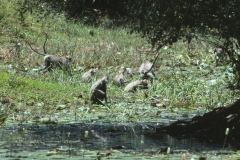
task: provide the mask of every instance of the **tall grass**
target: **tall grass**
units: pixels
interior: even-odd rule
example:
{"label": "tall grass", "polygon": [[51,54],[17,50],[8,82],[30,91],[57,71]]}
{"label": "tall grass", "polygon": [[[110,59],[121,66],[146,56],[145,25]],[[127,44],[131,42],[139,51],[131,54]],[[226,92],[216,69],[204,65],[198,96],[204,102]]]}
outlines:
{"label": "tall grass", "polygon": [[[50,114],[57,110],[56,105],[67,104],[70,111],[80,114],[82,117],[86,116],[83,111],[96,116],[109,111],[109,118],[119,121],[140,120],[144,117],[148,118],[159,113],[159,110],[167,109],[171,110],[178,109],[202,109],[206,110],[226,105],[238,97],[238,92],[234,92],[228,89],[226,82],[233,80],[233,76],[224,77],[225,74],[232,75],[230,66],[224,66],[216,67],[214,55],[212,53],[212,48],[209,44],[204,45],[198,40],[193,41],[190,46],[183,41],[164,47],[160,51],[155,51],[139,33],[134,33],[130,34],[130,29],[121,27],[109,29],[109,24],[103,23],[101,27],[86,26],[81,23],[66,19],[64,14],[50,13],[48,8],[45,5],[40,13],[38,5],[31,14],[30,10],[25,12],[22,20],[20,10],[24,2],[20,0],[14,1],[3,0],[1,5],[0,16],[1,29],[0,38],[1,50],[0,54],[1,58],[1,84],[5,84],[0,93],[0,97],[7,97],[14,100],[15,106],[20,102],[34,111],[36,116],[38,112]],[[133,68],[138,68],[145,59],[152,58],[156,52],[159,52],[159,58],[155,66],[157,78],[148,90],[140,91],[134,94],[125,94],[122,88],[114,86],[110,83],[108,86],[108,93],[110,101],[108,108],[100,107],[95,111],[89,104],[88,96],[90,88],[93,82],[89,83],[85,83],[81,81],[82,70],[77,69],[82,67],[85,71],[91,67],[98,68],[96,79],[106,74],[113,78],[121,65]],[[34,53],[24,41],[34,42],[38,38],[33,47],[41,53],[45,37],[41,32],[46,32],[49,38],[46,45],[47,53],[61,56],[66,55],[72,56],[74,60],[72,67],[74,74],[71,78],[61,70],[57,70],[51,73],[42,74],[33,70],[43,66],[43,57]],[[21,55],[20,60],[11,57],[8,52],[9,50],[17,41],[22,43]],[[154,107],[150,105],[152,98],[160,99],[161,107]],[[9,64],[14,64],[19,60],[19,65],[13,71],[8,68]],[[132,78],[128,77],[126,78],[131,81],[139,78],[138,74]],[[34,107],[42,103],[41,110],[34,110]],[[21,71],[19,66],[23,66]]]}

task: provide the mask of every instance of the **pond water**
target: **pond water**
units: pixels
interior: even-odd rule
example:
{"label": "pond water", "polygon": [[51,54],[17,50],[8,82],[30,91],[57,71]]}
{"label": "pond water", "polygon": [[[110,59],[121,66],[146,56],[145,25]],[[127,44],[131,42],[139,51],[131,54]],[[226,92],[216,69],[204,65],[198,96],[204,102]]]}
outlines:
{"label": "pond water", "polygon": [[[193,156],[194,154],[203,155],[201,154],[208,155],[210,151],[212,157],[217,156],[222,150],[223,144],[215,144],[204,142],[200,142],[192,138],[185,139],[182,137],[175,138],[165,134],[161,129],[161,127],[156,125],[156,123],[143,123],[139,124],[135,123],[115,123],[111,124],[105,123],[75,123],[71,124],[30,124],[32,125],[26,124],[16,125],[1,127],[0,132],[0,159],[42,159],[64,159],[69,156],[73,159],[93,159],[101,159],[101,157],[107,157],[111,155],[112,159],[122,159],[129,158],[144,159],[144,157],[153,158],[163,158],[161,156],[165,156],[166,148],[169,146],[178,159],[185,154]],[[224,151],[230,153],[231,148],[227,145]]]}

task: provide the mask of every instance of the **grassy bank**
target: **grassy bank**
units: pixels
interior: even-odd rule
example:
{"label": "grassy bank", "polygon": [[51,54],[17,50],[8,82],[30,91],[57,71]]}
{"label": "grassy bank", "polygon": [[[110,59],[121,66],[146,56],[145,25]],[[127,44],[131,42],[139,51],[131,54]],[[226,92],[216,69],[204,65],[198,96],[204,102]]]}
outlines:
{"label": "grassy bank", "polygon": [[[183,159],[193,157],[198,158],[204,155],[215,157],[217,152],[196,153],[196,149],[191,153],[188,148],[182,152],[176,146],[174,141],[170,138],[169,143],[173,149],[177,148],[176,153],[169,155],[160,152],[162,149],[156,147],[143,149],[144,139],[142,135],[137,135],[132,128],[133,134],[129,137],[125,136],[124,141],[130,141],[139,147],[142,147],[142,151],[137,152],[127,148],[120,151],[99,148],[86,150],[86,143],[85,128],[79,125],[87,122],[85,126],[104,123],[116,125],[130,123],[134,124],[144,122],[163,125],[170,124],[175,121],[190,118],[196,115],[205,113],[217,107],[225,106],[234,102],[239,96],[239,91],[229,87],[234,80],[232,69],[226,60],[221,64],[217,65],[215,56],[213,52],[213,47],[203,41],[194,39],[190,45],[183,40],[170,46],[166,46],[157,52],[139,33],[130,33],[130,28],[116,27],[107,19],[101,19],[102,24],[98,27],[84,25],[80,22],[73,21],[65,18],[64,14],[60,13],[50,12],[47,6],[35,6],[31,12],[22,0],[11,1],[7,0],[2,0],[0,6],[0,109],[0,122],[2,139],[1,157],[31,158],[58,158],[69,157],[77,159],[85,155],[90,158],[103,157],[117,158],[121,157],[145,159],[153,158],[157,159],[162,158]],[[124,87],[118,87],[112,84],[112,80],[122,65],[134,69],[138,69],[143,61],[154,57],[159,52],[159,57],[154,68],[157,77],[147,90],[140,90],[135,93],[124,93]],[[48,39],[46,46],[47,53],[60,56],[69,55],[73,57],[73,62],[71,68],[73,72],[73,77],[63,71],[57,69],[50,73],[37,72],[44,65],[42,56],[38,55],[31,50],[26,41],[33,42],[32,47],[43,54],[43,45],[45,38],[43,32],[47,33]],[[110,82],[107,87],[108,99],[108,104],[104,106],[91,105],[89,98],[90,89],[93,83],[107,73],[110,77]],[[110,139],[105,140],[104,130],[97,126],[102,134],[89,133],[92,137],[90,142],[108,143]],[[94,68],[98,71],[92,81],[88,83],[81,78],[82,74],[90,68]],[[20,57],[16,58],[11,51],[17,43],[21,43]],[[132,77],[126,74],[126,80],[130,82],[139,79],[140,75],[136,74]],[[52,129],[50,125],[41,125],[41,124],[57,123],[56,128],[63,126],[63,131]],[[31,133],[31,124],[36,125],[36,130],[39,135],[37,139],[35,131]],[[65,124],[73,127],[75,129],[64,130]],[[85,132],[76,132],[74,125],[80,128]],[[146,132],[152,125],[144,124]],[[115,138],[111,128],[109,129],[110,136]],[[231,153],[222,156],[226,157],[235,154]],[[57,138],[57,141],[52,141],[51,137]],[[158,143],[153,139],[153,144]],[[70,146],[77,143],[75,147]],[[42,132],[46,133],[45,137]]]}
{"label": "grassy bank", "polygon": [[[21,19],[20,8],[22,1],[3,1],[1,11],[2,16],[0,37],[1,41],[1,84],[2,88],[0,92],[1,99],[9,99],[9,105],[14,107],[2,110],[3,113],[13,114],[23,112],[26,108],[30,111],[36,111],[35,106],[40,106],[41,114],[42,117],[49,116],[61,106],[71,112],[78,113],[82,116],[87,116],[81,113],[96,113],[98,109],[100,114],[98,118],[104,117],[104,112],[110,112],[111,114],[108,118],[111,120],[123,121],[144,119],[148,119],[153,116],[158,117],[162,110],[208,110],[217,107],[224,106],[233,102],[238,96],[238,91],[231,90],[227,87],[229,83],[233,81],[233,75],[231,66],[216,66],[216,58],[213,54],[213,48],[202,41],[194,40],[190,46],[182,40],[177,43],[163,48],[159,51],[154,50],[140,34],[136,33],[129,34],[129,28],[117,27],[113,27],[109,30],[110,20],[102,20],[102,24],[100,27],[86,26],[77,21],[77,23],[66,19],[63,14],[49,13],[46,5],[42,12],[35,8],[34,12],[24,12],[24,19]],[[132,68],[137,69],[144,60],[152,58],[158,51],[160,56],[155,67],[157,78],[148,90],[143,90],[133,94],[127,94],[123,92],[123,88],[115,87],[111,82],[108,86],[108,93],[110,102],[106,108],[94,108],[90,105],[88,94],[91,86],[94,81],[107,73],[113,79],[121,65]],[[25,42],[27,41],[34,42],[33,47],[43,53],[42,48],[45,38],[42,32],[47,33],[49,37],[46,46],[47,53],[61,56],[65,55],[69,55],[73,57],[73,65],[72,63],[73,76],[71,77],[60,70],[44,74],[35,71],[45,64],[43,64],[43,57],[33,52]],[[84,82],[81,78],[81,74],[90,68],[97,68],[97,73],[94,80],[90,83]],[[17,42],[21,43],[20,57],[16,58],[9,52]],[[132,81],[140,78],[138,74],[133,77],[127,76],[127,80]],[[28,118],[33,119],[40,113],[36,113]],[[157,99],[159,104],[153,104],[153,99]],[[13,109],[19,105],[21,109]],[[13,69],[8,68],[11,65]]]}

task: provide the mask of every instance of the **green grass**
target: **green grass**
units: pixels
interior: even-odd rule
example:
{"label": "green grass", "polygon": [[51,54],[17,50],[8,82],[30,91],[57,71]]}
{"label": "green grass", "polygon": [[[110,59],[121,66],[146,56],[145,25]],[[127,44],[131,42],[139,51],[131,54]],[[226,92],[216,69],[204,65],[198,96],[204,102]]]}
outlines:
{"label": "green grass", "polygon": [[[82,68],[85,71],[91,67],[98,68],[95,80],[102,77],[105,74],[109,74],[112,79],[122,65],[133,68],[138,68],[145,59],[152,58],[156,52],[139,33],[129,34],[130,29],[120,27],[111,29],[107,29],[104,23],[101,27],[86,26],[66,19],[63,14],[56,14],[50,13],[41,18],[42,14],[38,15],[37,9],[32,15],[28,12],[24,13],[25,17],[24,21],[19,18],[19,10],[15,3],[22,3],[21,1],[11,2],[3,1],[4,7],[1,11],[3,15],[2,27],[0,36],[2,49],[0,53],[2,58],[1,63],[1,83],[3,87],[0,92],[0,97],[7,97],[13,101],[16,107],[19,103],[29,110],[34,110],[36,105],[44,103],[41,112],[45,110],[54,112],[58,105],[63,105],[67,104],[69,111],[80,113],[78,108],[83,108],[90,114],[92,110],[88,97],[90,88],[93,83],[86,83],[81,80]],[[227,88],[227,83],[232,82],[234,79],[231,66],[216,66],[213,54],[213,47],[207,44],[203,45],[201,41],[195,39],[189,47],[186,42],[180,41],[170,46],[166,46],[159,51],[159,58],[155,66],[157,78],[154,83],[148,90],[139,91],[134,94],[127,94],[123,92],[123,88],[116,87],[110,83],[108,86],[108,93],[110,102],[107,108],[94,109],[94,114],[100,112],[102,117],[106,111],[111,113],[108,118],[111,120],[124,121],[144,119],[151,119],[149,115],[156,113],[156,117],[161,109],[176,110],[194,110],[198,109],[205,110],[227,105],[233,102],[238,96],[238,91],[232,91]],[[72,65],[73,77],[71,77],[59,70],[49,73],[43,74],[33,71],[43,65],[43,57],[34,53],[24,41],[34,42],[39,37],[33,47],[41,52],[45,37],[41,32],[46,32],[49,37],[46,45],[47,53],[57,55],[71,55],[74,60]],[[22,42],[21,54],[20,59],[16,59],[7,52],[16,41]],[[160,104],[156,107],[151,106],[151,98],[159,99]],[[139,74],[132,78],[126,77],[130,82],[139,78]],[[16,69],[11,71],[8,67],[12,63]],[[11,115],[15,110],[7,110]]]}
{"label": "green grass", "polygon": [[[48,123],[60,123],[93,122],[97,121],[104,122],[153,122],[166,123],[165,120],[168,119],[168,124],[184,117],[190,117],[195,114],[205,112],[217,107],[225,106],[234,102],[239,96],[239,90],[229,90],[228,85],[234,82],[234,77],[232,71],[232,67],[229,65],[216,66],[215,59],[213,52],[213,47],[208,44],[202,44],[200,40],[195,40],[188,46],[186,42],[180,41],[170,46],[166,46],[158,51],[153,50],[150,44],[138,33],[129,34],[130,29],[121,27],[109,29],[105,23],[101,27],[86,26],[79,22],[74,22],[65,18],[63,14],[59,14],[40,12],[35,8],[33,13],[24,12],[25,19],[22,21],[19,13],[20,5],[24,2],[20,0],[13,1],[3,0],[0,6],[0,58],[0,123],[5,121],[4,125],[11,125],[11,123],[30,123],[35,122],[43,124]],[[156,63],[155,69],[157,78],[152,85],[150,84],[148,90],[140,90],[133,94],[128,94],[123,91],[124,87],[119,87],[115,86],[110,82],[107,87],[108,98],[109,102],[106,106],[101,106],[91,105],[89,99],[89,92],[93,82],[107,73],[112,80],[122,65],[132,68],[138,68],[144,60],[152,58],[159,51],[159,57]],[[24,41],[34,42],[39,37],[33,47],[41,53],[45,37],[41,32],[46,32],[49,37],[46,46],[48,54],[61,55],[71,55],[74,60],[72,65],[73,75],[72,77],[60,70],[56,70],[50,73],[35,72],[43,65],[43,57],[34,53]],[[89,83],[84,82],[81,78],[82,72],[87,71],[91,67],[98,68],[96,75],[93,81]],[[22,43],[20,58],[17,59],[8,52],[16,42]],[[127,80],[131,81],[139,79],[139,74],[133,77],[127,76]],[[158,99],[159,103],[156,105],[151,104],[153,99]],[[167,156],[158,154],[155,158],[163,158]],[[14,69],[9,68],[10,64],[14,65]],[[190,111],[185,114],[178,111]],[[120,155],[112,153],[112,157]],[[178,153],[176,159],[181,159]]]}
{"label": "green grass", "polygon": [[[6,88],[8,92],[7,93],[8,95],[12,95],[10,99],[14,99],[18,100],[23,99],[35,98],[38,100],[42,101],[46,99],[57,102],[62,100],[64,99],[60,97],[64,97],[66,100],[68,99],[72,101],[74,96],[72,93],[79,93],[80,90],[75,87],[70,86],[66,86],[56,83],[48,83],[25,78],[14,75],[10,75],[10,76],[5,73],[1,73],[2,81],[1,80],[1,85],[5,87],[2,88]],[[60,96],[57,99],[56,95]]]}

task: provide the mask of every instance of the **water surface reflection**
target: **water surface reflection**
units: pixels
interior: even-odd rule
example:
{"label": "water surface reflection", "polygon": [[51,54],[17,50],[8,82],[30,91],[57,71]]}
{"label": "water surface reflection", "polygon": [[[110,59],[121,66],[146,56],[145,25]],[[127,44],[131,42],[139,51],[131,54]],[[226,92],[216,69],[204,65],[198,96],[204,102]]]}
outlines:
{"label": "water surface reflection", "polygon": [[[162,148],[169,147],[181,150],[206,150],[221,149],[222,145],[218,144],[199,143],[194,138],[182,139],[177,139],[165,134],[158,128],[151,124],[93,124],[79,123],[77,124],[55,124],[41,125],[37,124],[29,125],[19,125],[8,127],[1,127],[0,133],[1,137],[0,136],[1,149],[5,149],[9,152],[19,152],[27,150],[35,151],[40,150],[51,150],[65,146],[69,146],[73,150],[83,149],[92,150],[100,150],[121,149],[122,152],[156,152]],[[89,131],[86,138],[85,131]]]}

